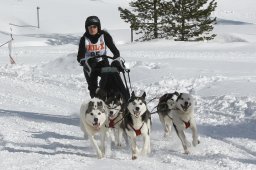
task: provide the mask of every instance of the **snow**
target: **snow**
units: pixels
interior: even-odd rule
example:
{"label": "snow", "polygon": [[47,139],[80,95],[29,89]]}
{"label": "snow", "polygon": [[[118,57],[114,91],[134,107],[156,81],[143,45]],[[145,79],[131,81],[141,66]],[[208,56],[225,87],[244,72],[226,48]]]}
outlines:
{"label": "snow", "polygon": [[[256,69],[256,37],[255,30],[256,12],[253,8],[256,4],[253,0],[235,1],[229,0],[218,0],[219,4],[214,15],[222,19],[213,31],[218,34],[215,40],[208,42],[175,42],[171,40],[156,40],[148,42],[129,42],[130,36],[129,26],[120,19],[117,7],[121,6],[128,7],[129,0],[77,0],[73,2],[56,0],[7,0],[0,0],[0,45],[10,39],[10,30],[9,23],[36,25],[36,7],[40,5],[41,17],[41,29],[31,28],[11,27],[14,39],[12,52],[16,65],[9,64],[9,51],[7,45],[0,47],[0,167],[7,170],[24,169],[110,169],[116,170],[123,169],[205,169],[256,169]],[[180,92],[190,92],[196,97],[196,119],[201,143],[196,148],[191,147],[191,155],[184,155],[181,143],[174,131],[170,137],[163,138],[164,132],[157,114],[152,115],[153,124],[151,137],[152,153],[146,157],[139,156],[138,160],[132,161],[130,148],[126,146],[120,149],[108,147],[106,158],[98,159],[88,139],[84,139],[83,134],[79,127],[79,111],[81,103],[89,98],[87,86],[82,69],[76,61],[77,44],[84,30],[84,21],[87,16],[97,14],[102,20],[102,24],[112,35],[122,56],[126,61],[126,66],[132,69],[130,73],[133,91],[146,91],[148,100],[176,90]],[[156,99],[147,104],[151,111],[158,104]],[[191,141],[191,134],[189,130],[185,133]]]}

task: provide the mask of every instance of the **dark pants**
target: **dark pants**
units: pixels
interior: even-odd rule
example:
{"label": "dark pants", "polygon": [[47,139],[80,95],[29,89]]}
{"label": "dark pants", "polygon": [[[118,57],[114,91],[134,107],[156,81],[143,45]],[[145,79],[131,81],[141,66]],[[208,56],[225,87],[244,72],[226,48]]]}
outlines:
{"label": "dark pants", "polygon": [[88,89],[90,93],[91,98],[95,97],[96,91],[96,90],[98,87],[98,78],[100,75],[100,69],[103,67],[109,66],[109,63],[107,59],[105,59],[101,61],[98,62],[96,59],[91,59],[88,63],[90,66],[92,70],[90,75],[88,75],[87,70],[88,70],[87,66],[84,66],[83,69],[86,80],[88,84]]}

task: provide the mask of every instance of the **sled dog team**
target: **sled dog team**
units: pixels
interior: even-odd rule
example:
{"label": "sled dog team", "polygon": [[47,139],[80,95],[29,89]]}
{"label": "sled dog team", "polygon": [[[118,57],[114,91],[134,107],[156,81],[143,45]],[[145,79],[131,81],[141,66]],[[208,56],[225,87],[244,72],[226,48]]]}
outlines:
{"label": "sled dog team", "polygon": [[[151,131],[151,114],[147,107],[145,91],[141,96],[136,96],[133,91],[130,98],[126,103],[121,94],[117,93],[112,95],[106,99],[103,93],[98,92],[95,97],[82,104],[80,110],[80,126],[85,135],[90,139],[92,144],[96,151],[98,158],[104,157],[105,153],[105,141],[110,134],[112,140],[116,146],[121,147],[123,139],[126,139],[127,144],[127,136],[130,140],[130,144],[132,153],[132,160],[137,159],[139,152],[137,145],[136,138],[142,135],[143,139],[143,145],[140,154],[145,155],[149,154],[151,151],[150,139]],[[190,143],[187,139],[184,130],[188,128],[192,129],[192,143],[194,147],[199,143],[197,129],[195,120],[193,116],[194,112],[194,104],[195,102],[191,94],[174,92],[175,93],[167,93],[160,98],[157,106],[157,110],[159,117],[164,129],[164,134],[165,136],[169,135],[173,125],[177,135],[181,141],[185,154],[189,154]],[[95,134],[100,136],[100,146],[95,138]]]}

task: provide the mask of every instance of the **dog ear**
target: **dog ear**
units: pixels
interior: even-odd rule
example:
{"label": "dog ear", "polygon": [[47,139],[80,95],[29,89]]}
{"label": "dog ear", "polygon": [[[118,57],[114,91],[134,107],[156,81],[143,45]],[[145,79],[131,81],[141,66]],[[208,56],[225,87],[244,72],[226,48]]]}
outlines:
{"label": "dog ear", "polygon": [[177,101],[180,99],[183,93],[180,93],[176,100]]}
{"label": "dog ear", "polygon": [[115,95],[117,99],[121,99],[122,98],[122,94],[119,92],[118,91]]}
{"label": "dog ear", "polygon": [[90,101],[88,104],[88,109],[87,107],[86,113],[90,113],[93,109],[94,105],[94,102]]}
{"label": "dog ear", "polygon": [[98,88],[96,91],[96,93],[95,97],[100,99],[104,101],[106,101],[107,95],[107,93],[102,89]]}
{"label": "dog ear", "polygon": [[141,97],[145,100],[146,95],[146,91],[145,93],[144,91]]}
{"label": "dog ear", "polygon": [[174,95],[179,96],[179,92],[175,91],[174,94]]}
{"label": "dog ear", "polygon": [[97,103],[97,107],[103,107],[103,105],[102,101],[98,102]]}
{"label": "dog ear", "polygon": [[135,93],[136,92],[132,91],[131,96],[131,98],[134,98],[135,97]]}

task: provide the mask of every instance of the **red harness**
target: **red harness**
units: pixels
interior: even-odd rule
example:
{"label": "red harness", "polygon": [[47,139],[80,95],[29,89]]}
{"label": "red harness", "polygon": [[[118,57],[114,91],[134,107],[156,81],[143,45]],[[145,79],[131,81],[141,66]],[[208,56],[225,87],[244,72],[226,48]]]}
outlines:
{"label": "red harness", "polygon": [[187,122],[183,121],[185,125],[186,129],[190,127],[190,121]]}
{"label": "red harness", "polygon": [[131,124],[129,124],[131,128],[135,131],[136,135],[136,136],[140,136],[141,134],[141,130],[144,124],[144,122],[141,127],[138,129],[137,130],[135,129],[134,128]]}
{"label": "red harness", "polygon": [[109,117],[109,128],[115,128],[115,122],[114,122],[117,118],[119,116],[115,117],[114,119],[110,119]]}

